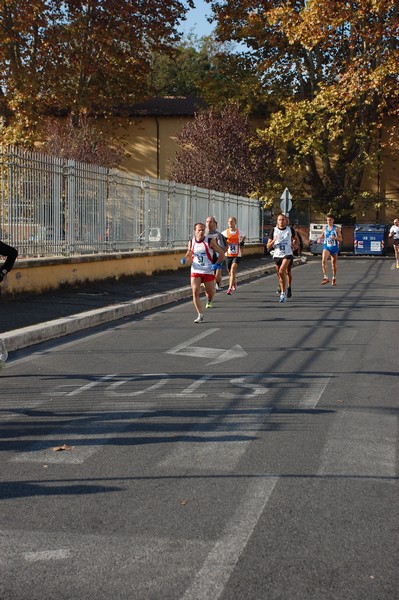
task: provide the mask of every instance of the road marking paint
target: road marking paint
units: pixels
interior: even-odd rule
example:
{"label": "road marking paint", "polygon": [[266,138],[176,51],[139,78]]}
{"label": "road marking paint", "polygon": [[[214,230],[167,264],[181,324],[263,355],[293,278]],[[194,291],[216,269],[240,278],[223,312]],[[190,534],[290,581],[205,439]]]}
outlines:
{"label": "road marking paint", "polygon": [[97,380],[89,383],[74,390],[66,394],[68,396],[74,396],[83,393],[88,390],[103,382],[107,381],[117,376],[115,375],[117,374],[111,374],[103,377],[101,377]]}
{"label": "road marking paint", "polygon": [[54,550],[30,552],[24,552],[23,557],[26,561],[31,562],[41,561],[56,560],[63,560],[68,558],[70,554],[70,549],[60,549],[58,550]]}
{"label": "road marking paint", "polygon": [[207,330],[200,334],[183,343],[179,344],[168,351],[167,352],[167,353],[174,354],[178,353],[180,350],[184,349],[194,343],[212,334],[217,332],[220,328],[213,328]]}
{"label": "road marking paint", "polygon": [[242,358],[248,355],[239,344],[237,344],[230,348],[226,349],[193,346],[194,343],[212,334],[219,330],[219,328],[212,328],[182,343],[167,351],[166,354],[169,354],[189,356],[196,358],[209,358],[214,359],[209,364],[217,364],[234,359]]}
{"label": "road marking paint", "polygon": [[299,408],[311,409],[315,409],[323,394],[326,388],[330,381],[332,374],[327,375],[319,378],[312,382],[312,384],[308,390],[304,392],[304,397],[300,400],[299,404]]}
{"label": "road marking paint", "polygon": [[[150,391],[152,392],[157,389],[163,386],[167,383],[169,379],[166,373],[159,373],[149,374],[145,374],[139,374],[134,376],[128,377],[115,381],[106,388],[105,393],[106,396],[115,397],[134,397],[145,393]],[[124,392],[116,391],[116,389],[129,382],[148,378],[155,379],[161,377],[163,378],[153,384],[142,389],[129,392]]]}
{"label": "road marking paint", "polygon": [[[57,387],[50,391],[47,390],[41,393],[48,395],[56,397],[69,396],[75,396],[80,394],[98,385],[103,382],[107,381],[117,376],[117,374],[111,374],[99,378],[87,384],[81,385],[74,383],[59,384]],[[73,388],[72,392],[67,390]]]}
{"label": "road marking paint", "polygon": [[216,542],[190,587],[186,591],[180,600],[217,600],[222,594],[226,585],[264,510],[276,485],[278,478],[272,477],[253,482],[248,488],[235,514],[228,524],[221,538]]}
{"label": "road marking paint", "polygon": [[181,398],[179,397],[190,398],[198,398],[207,397],[209,393],[195,394],[192,393],[199,387],[211,379],[214,375],[206,375],[195,381],[189,386],[185,388],[182,392],[178,393],[169,393],[161,394],[161,397],[165,398],[166,397]]}
{"label": "road marking paint", "polygon": [[[348,339],[348,341],[353,341],[356,336],[357,336],[358,332],[356,329],[350,328],[346,328],[348,329],[343,330],[342,334],[344,334],[343,337]],[[341,338],[341,333],[340,335],[340,340]]]}
{"label": "road marking paint", "polygon": [[[252,393],[244,395],[246,398],[257,397],[255,396],[265,395],[271,389],[256,383],[246,383],[244,377],[240,377],[236,378],[230,380],[229,385],[236,385],[242,388],[252,390]],[[234,395],[230,392],[222,392],[220,395],[223,397],[230,397],[237,394],[237,391]]]}

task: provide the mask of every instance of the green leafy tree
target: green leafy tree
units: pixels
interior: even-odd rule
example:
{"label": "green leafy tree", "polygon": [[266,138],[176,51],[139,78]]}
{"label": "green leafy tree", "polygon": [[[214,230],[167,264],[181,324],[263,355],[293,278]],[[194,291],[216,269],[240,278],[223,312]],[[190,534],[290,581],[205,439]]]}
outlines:
{"label": "green leafy tree", "polygon": [[212,35],[199,38],[192,33],[167,53],[157,52],[154,56],[151,83],[154,94],[161,96],[180,96],[197,95],[207,102],[209,106],[219,109],[223,108],[228,100],[236,100],[245,112],[253,113],[267,110],[261,81],[251,58],[238,51],[234,44],[227,42],[220,42]]}
{"label": "green leafy tree", "polygon": [[[231,39],[246,43],[261,75],[265,93],[273,96],[278,106],[272,113],[264,133],[265,140],[273,145],[279,172],[296,196],[311,195],[323,211],[333,210],[341,219],[352,215],[355,201],[366,196],[361,190],[365,174],[372,171],[383,158],[385,149],[379,143],[380,133],[388,116],[398,116],[399,8],[397,0],[365,0],[361,2],[349,2],[338,0],[274,0],[267,2],[252,0],[226,0],[212,3],[218,21],[217,34],[222,39]],[[270,181],[271,197],[275,191],[275,181]],[[378,203],[381,199],[370,193],[370,198]],[[391,141],[398,144],[393,135]]]}
{"label": "green leafy tree", "polygon": [[194,34],[190,34],[187,38],[177,44],[167,53],[158,51],[154,54],[153,61],[153,67],[150,76],[151,82],[151,86],[155,95],[160,96],[185,96],[194,95],[201,96],[202,90],[202,85],[207,73],[211,67],[211,57],[209,56],[206,38],[198,39]]}

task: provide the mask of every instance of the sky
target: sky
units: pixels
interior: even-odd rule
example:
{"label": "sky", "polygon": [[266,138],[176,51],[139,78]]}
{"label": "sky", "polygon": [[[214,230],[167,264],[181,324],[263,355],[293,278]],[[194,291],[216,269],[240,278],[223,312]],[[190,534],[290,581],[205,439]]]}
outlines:
{"label": "sky", "polygon": [[211,16],[212,12],[211,6],[203,0],[194,0],[196,8],[190,10],[187,14],[187,20],[182,23],[181,30],[186,36],[192,30],[199,37],[210,35],[215,26],[210,24],[206,20],[206,16]]}

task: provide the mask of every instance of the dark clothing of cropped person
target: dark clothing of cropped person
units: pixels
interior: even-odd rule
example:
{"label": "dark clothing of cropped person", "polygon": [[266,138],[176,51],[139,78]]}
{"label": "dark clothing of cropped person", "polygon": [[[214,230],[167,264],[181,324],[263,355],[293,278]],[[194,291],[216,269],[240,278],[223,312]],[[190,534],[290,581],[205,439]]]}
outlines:
{"label": "dark clothing of cropped person", "polygon": [[0,240],[0,255],[7,257],[4,263],[0,269],[0,283],[4,279],[7,274],[13,267],[16,259],[18,255],[17,249],[5,243]]}

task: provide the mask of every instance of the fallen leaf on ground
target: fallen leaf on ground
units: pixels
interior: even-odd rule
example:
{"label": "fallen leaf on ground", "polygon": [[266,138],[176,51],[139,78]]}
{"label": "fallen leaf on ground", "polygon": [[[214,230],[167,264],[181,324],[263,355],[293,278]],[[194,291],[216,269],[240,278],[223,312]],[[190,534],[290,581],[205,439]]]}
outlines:
{"label": "fallen leaf on ground", "polygon": [[68,451],[72,450],[72,446],[70,446],[66,444],[65,444],[61,446],[57,446],[53,448],[53,451],[57,452],[58,451]]}

